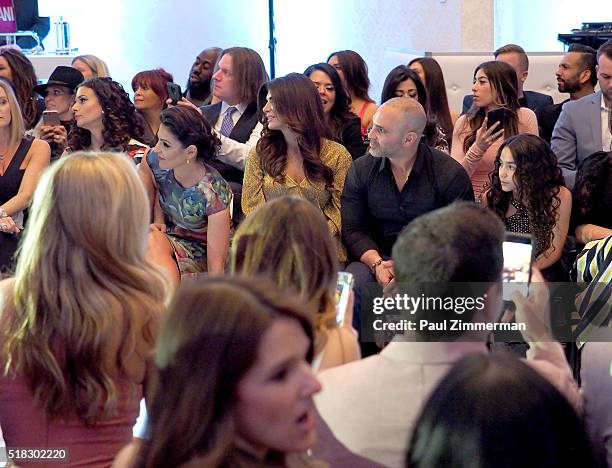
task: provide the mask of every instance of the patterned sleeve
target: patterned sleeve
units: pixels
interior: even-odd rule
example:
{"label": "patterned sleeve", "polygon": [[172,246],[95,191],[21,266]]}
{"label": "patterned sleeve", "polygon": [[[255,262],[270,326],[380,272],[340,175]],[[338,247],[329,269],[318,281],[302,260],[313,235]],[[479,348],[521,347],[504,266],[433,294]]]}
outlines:
{"label": "patterned sleeve", "polygon": [[231,188],[226,180],[218,174],[213,174],[210,180],[209,188],[204,187],[203,190],[207,202],[206,209],[206,215],[209,216],[229,208],[233,196]]}

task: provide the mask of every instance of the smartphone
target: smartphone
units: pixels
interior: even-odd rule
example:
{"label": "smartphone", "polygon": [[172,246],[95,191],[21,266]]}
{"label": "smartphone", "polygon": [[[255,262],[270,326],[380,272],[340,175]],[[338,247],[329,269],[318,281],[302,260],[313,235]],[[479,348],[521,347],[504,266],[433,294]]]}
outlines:
{"label": "smartphone", "polygon": [[348,272],[338,272],[338,275],[335,295],[336,301],[336,317],[337,323],[340,327],[344,324],[346,309],[349,299],[349,297],[354,285],[354,275]]}
{"label": "smartphone", "polygon": [[509,119],[512,114],[510,110],[506,108],[498,108],[487,113],[487,128],[491,127],[497,122],[499,122],[499,126],[495,129],[498,131],[504,128],[505,124]]}
{"label": "smartphone", "polygon": [[531,277],[531,270],[533,259],[533,239],[531,235],[506,232],[506,237],[503,243],[503,255],[504,259],[503,270],[503,301],[511,301],[511,296],[514,291],[518,291],[526,297],[528,294],[528,289]]}
{"label": "smartphone", "polygon": [[57,126],[61,125],[58,111],[54,110],[45,110],[42,115],[43,121],[43,125],[48,126]]}
{"label": "smartphone", "polygon": [[168,82],[167,84],[167,88],[168,92],[170,98],[175,104],[182,99],[182,93],[181,86],[178,84],[172,82]]}

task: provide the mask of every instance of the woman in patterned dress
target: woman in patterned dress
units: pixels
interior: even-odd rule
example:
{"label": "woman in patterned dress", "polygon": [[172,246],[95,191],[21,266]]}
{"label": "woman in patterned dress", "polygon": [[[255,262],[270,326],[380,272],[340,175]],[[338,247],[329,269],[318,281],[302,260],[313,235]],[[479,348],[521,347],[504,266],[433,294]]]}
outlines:
{"label": "woman in patterned dress", "polygon": [[327,223],[330,233],[335,240],[340,261],[346,260],[346,253],[340,241],[340,199],[347,171],[352,161],[350,154],[342,145],[328,139],[329,132],[320,98],[310,79],[301,74],[292,73],[284,77],[278,78],[262,86],[259,95],[259,107],[263,112],[264,127],[261,138],[246,159],[242,198],[242,208],[245,215],[267,201],[285,195],[291,195],[307,199],[322,211]]}
{"label": "woman in patterned dress", "polygon": [[164,267],[168,272],[173,283],[177,284],[182,277],[199,273],[222,274],[228,250],[231,227],[230,210],[232,195],[229,185],[208,163],[217,153],[220,143],[211,132],[210,124],[195,110],[181,105],[164,110],[161,114],[161,123],[158,135],[159,141],[139,167],[140,175],[150,196],[153,221],[148,251],[149,259]]}

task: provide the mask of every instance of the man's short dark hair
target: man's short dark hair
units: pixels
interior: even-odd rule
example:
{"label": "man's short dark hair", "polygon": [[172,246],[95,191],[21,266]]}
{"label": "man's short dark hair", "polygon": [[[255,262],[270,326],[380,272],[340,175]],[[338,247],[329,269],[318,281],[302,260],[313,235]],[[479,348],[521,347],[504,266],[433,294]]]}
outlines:
{"label": "man's short dark hair", "polygon": [[597,61],[598,61],[601,55],[605,55],[610,59],[612,59],[612,39],[609,39],[604,43],[600,46],[597,52]]}
{"label": "man's short dark hair", "polygon": [[592,86],[595,86],[597,83],[597,76],[596,69],[597,61],[596,54],[597,56],[597,51],[591,47],[583,44],[573,43],[568,48],[567,52],[575,52],[580,54],[580,60],[579,62],[580,72],[587,70],[589,70],[591,73],[589,81]]}
{"label": "man's short dark hair", "polygon": [[521,66],[524,71],[528,71],[529,67],[529,60],[527,55],[525,51],[521,46],[514,44],[507,44],[503,46],[494,51],[494,56],[496,60],[499,54],[504,54],[511,53],[515,53],[519,54],[519,58]]}
{"label": "man's short dark hair", "polygon": [[[448,206],[423,215],[408,224],[399,236],[392,250],[395,277],[399,293],[413,295],[418,290],[436,291],[440,297],[445,296],[452,290],[455,295],[457,290],[450,287],[449,283],[469,283],[475,285],[476,296],[480,296],[488,289],[487,284],[500,282],[503,264],[502,244],[505,236],[505,227],[499,217],[489,210],[475,203],[463,202],[455,202]],[[436,322],[452,316],[471,323],[474,310],[468,310],[459,317],[451,312],[418,311],[412,315],[412,320],[426,319]],[[429,335],[431,340],[458,336],[462,333],[454,333],[447,331]]]}

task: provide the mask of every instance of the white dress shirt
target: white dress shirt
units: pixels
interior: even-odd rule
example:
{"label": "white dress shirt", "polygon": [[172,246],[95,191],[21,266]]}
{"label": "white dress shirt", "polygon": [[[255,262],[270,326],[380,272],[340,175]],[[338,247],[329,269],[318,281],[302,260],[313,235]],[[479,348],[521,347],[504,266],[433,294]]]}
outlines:
{"label": "white dress shirt", "polygon": [[610,128],[610,109],[606,107],[602,92],[601,103],[601,121],[602,147],[603,151],[612,151],[612,136]]}
{"label": "white dress shirt", "polygon": [[[251,148],[255,146],[260,137],[263,128],[262,124],[258,122],[251,133],[249,138],[245,143],[241,143],[224,136],[220,132],[221,126],[226,113],[230,105],[223,101],[218,119],[213,128],[221,141],[221,147],[219,152],[218,159],[225,163],[244,171],[245,160]],[[248,107],[246,103],[240,103],[234,106],[237,110],[232,115],[232,119],[235,125]]]}

